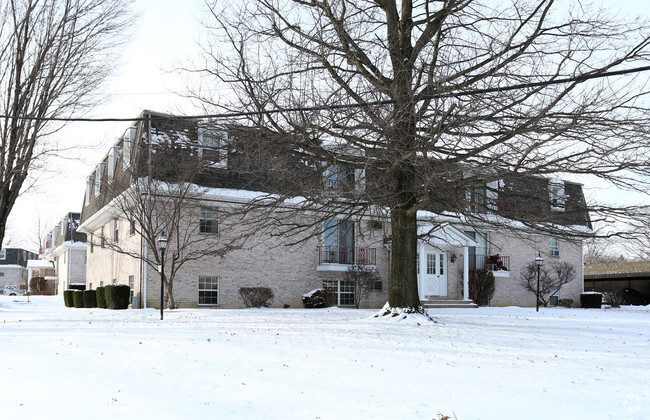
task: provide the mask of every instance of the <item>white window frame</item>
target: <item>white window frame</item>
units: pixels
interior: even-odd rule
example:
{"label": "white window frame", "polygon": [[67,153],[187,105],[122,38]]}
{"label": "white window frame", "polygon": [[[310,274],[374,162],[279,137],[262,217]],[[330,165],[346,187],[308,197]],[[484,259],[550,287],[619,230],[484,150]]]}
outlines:
{"label": "white window frame", "polygon": [[[218,276],[204,275],[199,275],[198,288],[198,306],[220,306],[220,279]],[[212,293],[216,292],[216,303],[206,303],[202,302],[202,299],[208,299],[212,300],[213,296],[205,297],[207,296],[201,296],[202,292]]]}
{"label": "white window frame", "polygon": [[549,198],[551,205],[551,210],[563,212],[565,211],[566,198],[565,191],[565,181],[558,179],[552,179],[548,181],[548,186]]}
{"label": "white window frame", "polygon": [[213,151],[218,154],[219,158],[218,160],[210,164],[209,166],[215,168],[227,168],[228,159],[226,151],[226,148],[228,141],[227,131],[211,131],[204,128],[199,128],[198,151],[199,155],[203,157],[205,151]]}
{"label": "white window frame", "polygon": [[101,190],[102,183],[102,179],[106,165],[106,162],[102,162],[97,165],[97,168],[95,174],[95,196],[97,196],[100,194]]}
{"label": "white window frame", "polygon": [[133,142],[135,138],[136,131],[136,127],[130,127],[126,132],[123,137],[123,154],[122,152],[123,169],[126,169],[130,164],[132,154]]}
{"label": "white window frame", "polygon": [[555,257],[559,257],[560,255],[559,242],[558,238],[554,237],[550,237],[549,240],[549,252],[550,256]]}
{"label": "white window frame", "polygon": [[[207,234],[219,234],[219,208],[215,206],[209,206],[200,206],[199,213],[199,232]],[[206,222],[210,220],[210,230],[206,230]]]}
{"label": "white window frame", "polygon": [[113,146],[109,152],[108,159],[108,169],[107,178],[108,182],[112,182],[114,178],[115,173],[117,166],[117,162],[119,158],[120,152],[120,146]]}
{"label": "white window frame", "polygon": [[7,257],[7,250],[5,248],[1,248],[3,249],[0,249],[0,260],[5,260]]}
{"label": "white window frame", "polygon": [[92,195],[93,187],[95,178],[95,174],[93,173],[87,177],[86,190],[86,201],[85,199],[86,206],[90,202]]}

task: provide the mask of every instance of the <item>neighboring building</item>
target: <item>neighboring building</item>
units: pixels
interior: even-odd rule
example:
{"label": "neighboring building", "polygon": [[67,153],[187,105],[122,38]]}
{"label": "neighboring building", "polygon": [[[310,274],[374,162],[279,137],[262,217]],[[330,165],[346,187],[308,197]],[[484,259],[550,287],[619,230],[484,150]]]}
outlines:
{"label": "neighboring building", "polygon": [[62,295],[65,290],[72,284],[85,284],[86,280],[86,234],[77,231],[80,219],[80,213],[70,212],[47,234],[42,245],[40,259],[53,262],[54,269],[40,274],[48,281],[54,294]]}
{"label": "neighboring building", "polygon": [[[136,121],[110,150],[88,178],[79,230],[87,234],[89,242],[87,280],[89,289],[112,283],[130,284],[136,306],[158,307],[160,300],[160,273],[144,263],[137,255],[151,255],[146,242],[116,204],[116,197],[150,174],[155,179],[175,179],[182,165],[163,151],[171,149],[184,159],[197,155],[205,160],[208,153],[202,148],[207,144],[214,145],[204,170],[192,181],[206,188],[201,196],[202,205],[188,212],[188,224],[183,229],[193,228],[196,236],[215,243],[232,240],[250,229],[245,219],[227,228],[223,209],[244,207],[253,198],[284,188],[283,194],[290,195],[291,176],[272,182],[273,172],[262,167],[247,173],[236,173],[230,165],[242,156],[218,148],[225,136],[209,135],[194,123],[183,121],[171,124],[162,119],[154,119],[149,122]],[[471,220],[455,215],[443,206],[432,206],[431,211],[418,213],[421,234],[427,232],[428,240],[419,242],[418,275],[420,297],[424,304],[445,300],[469,303],[469,273],[476,268],[494,272],[497,288],[490,304],[498,306],[510,305],[535,306],[535,296],[522,287],[519,272],[541,252],[547,263],[564,260],[574,266],[577,272],[576,279],[555,293],[556,298],[571,298],[578,304],[582,290],[582,243],[548,236],[529,228],[537,222],[557,223],[589,232],[590,224],[580,184],[527,176],[497,183],[478,184],[470,192],[460,192],[456,199],[474,213],[505,218],[514,213],[529,216],[530,226],[494,228],[499,224],[481,223],[481,217]],[[179,272],[173,288],[177,306],[236,308],[242,306],[238,296],[239,286],[269,286],[275,294],[273,306],[301,307],[301,295],[317,288],[326,288],[333,303],[344,306],[353,304],[355,289],[345,276],[349,266],[358,265],[374,268],[382,279],[373,283],[361,307],[381,307],[388,299],[391,243],[389,221],[379,216],[343,219],[335,215],[321,224],[321,234],[290,241],[261,230],[247,238],[245,246],[234,247],[224,256],[204,258],[188,263]],[[297,164],[290,166],[300,178],[315,177],[314,185],[340,192],[363,188],[362,174],[341,167],[317,173]],[[517,191],[532,190],[535,202],[522,200]],[[111,247],[115,243],[132,254],[117,253]],[[309,221],[308,211],[292,216]],[[141,116],[166,117],[146,110]],[[228,141],[236,141],[234,134]]]}
{"label": "neighboring building", "polygon": [[650,261],[618,261],[616,262],[591,264],[585,266],[584,275],[584,287],[586,291],[613,292],[620,294],[625,288],[632,288],[645,295],[650,297]]}
{"label": "neighboring building", "polygon": [[39,255],[21,248],[4,248],[0,250],[0,289],[3,290],[6,285],[20,284],[27,285],[28,277],[28,273],[27,264],[28,260],[37,258]]}

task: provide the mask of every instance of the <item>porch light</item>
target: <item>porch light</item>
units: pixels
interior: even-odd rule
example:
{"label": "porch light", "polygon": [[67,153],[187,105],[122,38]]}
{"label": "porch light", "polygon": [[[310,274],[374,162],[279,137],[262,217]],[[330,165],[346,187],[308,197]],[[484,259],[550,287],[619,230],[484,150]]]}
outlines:
{"label": "porch light", "polygon": [[454,253],[453,252],[450,259],[451,263],[455,263],[457,259],[457,255]]}
{"label": "porch light", "polygon": [[543,257],[541,257],[541,252],[538,252],[538,257],[535,258],[535,263],[537,267],[537,282],[536,303],[536,310],[538,313],[539,309],[539,300],[540,278],[540,270],[542,265],[544,261]]}
{"label": "porch light", "polygon": [[157,242],[161,252],[161,284],[160,307],[160,319],[163,320],[164,295],[164,256],[168,241],[167,237],[163,231],[160,236]]}

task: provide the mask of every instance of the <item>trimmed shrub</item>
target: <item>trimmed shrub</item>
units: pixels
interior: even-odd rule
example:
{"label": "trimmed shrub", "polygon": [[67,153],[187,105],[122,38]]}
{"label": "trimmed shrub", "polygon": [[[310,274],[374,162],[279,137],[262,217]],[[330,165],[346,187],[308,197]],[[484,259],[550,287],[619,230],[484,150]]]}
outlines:
{"label": "trimmed shrub", "polygon": [[128,309],[129,302],[130,298],[130,288],[128,285],[120,284],[112,284],[104,287],[106,306],[109,309],[119,310],[124,309]]}
{"label": "trimmed shrub", "polygon": [[76,292],[73,290],[65,290],[63,294],[64,299],[64,303],[66,307],[74,307],[73,293]]}
{"label": "trimmed shrub", "polygon": [[303,295],[302,298],[303,306],[306,308],[324,308],[329,306],[327,299],[327,292],[323,289],[315,289]]}
{"label": "trimmed shrub", "polygon": [[569,308],[573,307],[573,303],[574,303],[573,299],[559,299],[557,303],[558,305],[559,306],[567,308]]}
{"label": "trimmed shrub", "polygon": [[106,308],[105,291],[104,286],[101,286],[96,288],[96,303],[98,308]]}
{"label": "trimmed shrub", "polygon": [[475,270],[470,270],[469,275],[469,298],[473,300],[478,306],[488,306],[492,298],[495,291],[495,281],[493,272],[481,269],[477,269]]}
{"label": "trimmed shrub", "polygon": [[83,291],[81,290],[74,290],[73,293],[73,297],[74,307],[77,308],[84,308],[84,302]]}
{"label": "trimmed shrub", "polygon": [[580,294],[580,300],[582,308],[601,308],[602,302],[602,294],[598,292],[585,292]]}
{"label": "trimmed shrub", "polygon": [[85,308],[93,308],[97,307],[96,295],[96,291],[94,290],[85,290],[81,293],[83,293],[83,297],[84,305]]}
{"label": "trimmed shrub", "polygon": [[239,296],[243,303],[246,308],[252,308],[269,307],[274,297],[274,293],[270,288],[266,287],[239,287]]}

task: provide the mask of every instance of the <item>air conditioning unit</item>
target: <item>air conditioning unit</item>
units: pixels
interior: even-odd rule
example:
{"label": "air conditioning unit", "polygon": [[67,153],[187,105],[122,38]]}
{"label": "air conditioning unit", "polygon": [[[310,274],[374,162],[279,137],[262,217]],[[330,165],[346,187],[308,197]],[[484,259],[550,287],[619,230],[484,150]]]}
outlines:
{"label": "air conditioning unit", "polygon": [[560,254],[559,250],[552,250],[551,252],[551,256],[558,257],[560,256]]}

